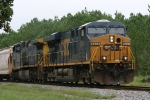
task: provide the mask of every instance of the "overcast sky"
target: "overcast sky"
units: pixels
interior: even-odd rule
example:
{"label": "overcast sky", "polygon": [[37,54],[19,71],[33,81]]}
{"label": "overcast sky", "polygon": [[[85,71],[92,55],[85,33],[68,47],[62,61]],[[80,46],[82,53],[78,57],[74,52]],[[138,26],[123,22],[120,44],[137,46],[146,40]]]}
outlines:
{"label": "overcast sky", "polygon": [[36,17],[40,20],[45,19],[43,18],[47,19],[51,18],[52,19],[55,17],[53,16],[58,16],[60,18],[64,15],[68,15],[66,14],[70,12],[73,15],[79,11],[83,10],[86,7],[88,11],[95,10],[99,10],[103,13],[106,12],[107,14],[111,14],[114,18],[114,13],[117,11],[122,13],[127,19],[132,11],[134,14],[141,13],[144,15],[149,14],[148,10],[148,4],[150,4],[150,0],[14,0],[14,7],[13,5],[14,14],[12,18],[11,24],[10,24],[13,30],[17,31],[20,27],[21,25],[27,23],[25,22],[30,22],[30,20]]}

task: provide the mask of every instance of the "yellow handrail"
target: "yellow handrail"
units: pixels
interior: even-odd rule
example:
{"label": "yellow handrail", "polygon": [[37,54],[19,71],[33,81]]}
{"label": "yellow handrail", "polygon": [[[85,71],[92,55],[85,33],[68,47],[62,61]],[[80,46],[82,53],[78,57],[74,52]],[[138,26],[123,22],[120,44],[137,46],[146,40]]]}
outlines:
{"label": "yellow handrail", "polygon": [[94,70],[93,66],[93,62],[94,56],[95,56],[97,51],[99,47],[96,47],[93,52],[91,57],[90,60],[92,62],[91,67],[93,67],[89,69]]}
{"label": "yellow handrail", "polygon": [[130,50],[132,62],[132,69],[136,70],[135,69],[135,58],[133,54],[131,49],[129,47]]}

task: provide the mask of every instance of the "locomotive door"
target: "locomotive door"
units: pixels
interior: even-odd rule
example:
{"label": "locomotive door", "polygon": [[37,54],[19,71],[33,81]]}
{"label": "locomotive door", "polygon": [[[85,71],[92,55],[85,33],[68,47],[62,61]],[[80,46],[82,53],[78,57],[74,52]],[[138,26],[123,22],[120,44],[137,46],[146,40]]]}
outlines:
{"label": "locomotive door", "polygon": [[85,28],[82,28],[80,31],[80,41],[79,46],[80,44],[79,49],[79,56],[80,62],[82,62],[86,61],[86,55],[85,42]]}
{"label": "locomotive door", "polygon": [[[120,45],[117,41],[117,43],[112,43],[110,46],[110,53],[111,61],[119,61],[121,59],[123,58],[120,58],[120,53],[121,55],[120,50],[121,50],[120,47],[121,43]],[[120,38],[115,38],[117,37],[113,36],[114,38],[114,40],[120,40]]]}
{"label": "locomotive door", "polygon": [[65,47],[64,40],[62,40],[61,49],[61,64],[62,62],[64,66],[65,60],[64,54],[65,52]]}
{"label": "locomotive door", "polygon": [[78,34],[77,29],[73,29],[75,30],[71,30],[71,34],[69,46],[70,51],[69,56],[69,57],[72,63],[73,62],[77,62],[78,60],[78,47],[79,49],[78,44]]}

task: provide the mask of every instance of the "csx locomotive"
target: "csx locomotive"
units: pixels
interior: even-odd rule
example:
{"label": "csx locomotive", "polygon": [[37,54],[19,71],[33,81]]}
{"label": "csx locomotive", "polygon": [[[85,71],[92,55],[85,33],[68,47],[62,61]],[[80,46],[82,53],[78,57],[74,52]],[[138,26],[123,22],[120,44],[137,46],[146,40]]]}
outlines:
{"label": "csx locomotive", "polygon": [[111,22],[107,20],[99,20],[95,22],[90,22],[75,28],[71,29],[67,32],[56,32],[46,37],[33,40],[26,41],[22,41],[14,45],[9,48],[2,49],[0,52],[0,61],[1,59],[0,68],[0,78],[1,80],[5,78],[10,79],[13,81],[18,81],[22,80],[29,81],[38,81],[61,82],[72,82],[79,83],[77,82],[89,83],[112,84],[126,84],[132,82],[133,80],[135,68],[135,60],[133,55],[131,51],[131,42],[129,37],[127,36],[126,31],[127,29],[125,25],[119,22]]}

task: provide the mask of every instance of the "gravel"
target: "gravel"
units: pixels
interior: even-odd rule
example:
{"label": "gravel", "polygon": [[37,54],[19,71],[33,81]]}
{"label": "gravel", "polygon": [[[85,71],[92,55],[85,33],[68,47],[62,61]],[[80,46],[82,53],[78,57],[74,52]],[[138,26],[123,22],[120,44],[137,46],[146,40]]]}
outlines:
{"label": "gravel", "polygon": [[[30,84],[18,83],[17,84],[29,87],[35,86],[39,86],[43,88],[58,89],[56,90],[62,89],[69,90],[73,89],[71,90],[82,90],[84,89],[89,90],[93,93],[98,94],[105,96],[112,95],[116,95],[116,97],[111,99],[106,99],[109,100],[150,100],[150,92],[136,91],[123,90],[119,90],[105,89],[90,88],[86,88],[80,87],[81,88],[77,87],[72,87],[62,86],[46,85]],[[9,84],[11,83],[4,82],[0,82],[2,85]],[[105,99],[93,99],[96,100],[107,100]]]}

